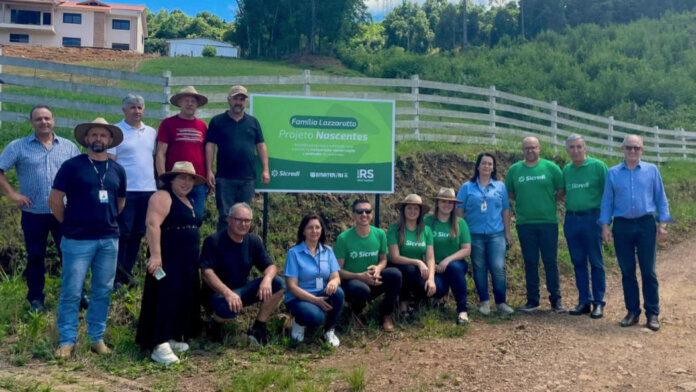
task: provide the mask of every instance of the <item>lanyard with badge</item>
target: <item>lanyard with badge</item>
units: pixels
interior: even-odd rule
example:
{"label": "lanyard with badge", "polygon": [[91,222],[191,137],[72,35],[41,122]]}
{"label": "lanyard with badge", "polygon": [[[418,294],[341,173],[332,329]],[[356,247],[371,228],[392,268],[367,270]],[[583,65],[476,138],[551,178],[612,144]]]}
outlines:
{"label": "lanyard with badge", "polygon": [[108,193],[104,186],[104,181],[109,169],[108,160],[106,160],[106,165],[104,174],[100,177],[98,170],[95,165],[91,158],[88,157],[88,159],[92,165],[99,180],[100,184],[100,189],[98,195],[99,202],[103,204],[109,201],[108,197]]}
{"label": "lanyard with badge", "polygon": [[482,198],[483,200],[480,208],[482,213],[487,211],[487,196],[484,188],[481,186],[480,182],[478,183],[479,187],[480,192],[481,190]]}
{"label": "lanyard with badge", "polygon": [[318,263],[319,273],[315,281],[316,289],[318,290],[322,290],[324,289],[323,278],[321,274],[321,256],[322,254],[320,246],[318,245],[317,249]]}

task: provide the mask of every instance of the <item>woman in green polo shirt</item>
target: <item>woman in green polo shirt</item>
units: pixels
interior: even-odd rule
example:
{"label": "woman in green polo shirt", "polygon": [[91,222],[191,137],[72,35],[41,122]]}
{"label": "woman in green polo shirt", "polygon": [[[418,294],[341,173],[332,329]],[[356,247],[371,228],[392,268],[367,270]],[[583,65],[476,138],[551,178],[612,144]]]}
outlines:
{"label": "woman in green polo shirt", "polygon": [[469,267],[465,259],[471,252],[471,239],[467,223],[455,214],[455,208],[456,198],[454,188],[441,188],[435,199],[436,203],[434,214],[426,216],[424,220],[426,226],[431,228],[433,234],[434,254],[436,266],[434,279],[436,286],[435,298],[441,298],[445,296],[451,287],[457,306],[457,323],[461,325],[468,323],[467,304],[467,290],[466,273]]}
{"label": "woman in green polo shirt", "polygon": [[423,218],[429,207],[424,205],[420,196],[413,194],[408,194],[404,200],[396,205],[400,212],[399,222],[389,226],[387,241],[391,263],[395,264],[402,272],[403,280],[400,301],[400,313],[408,323],[413,322],[413,316],[408,304],[411,299],[417,298],[422,299],[433,296],[436,290],[435,277],[435,265],[433,245],[433,237],[431,229],[424,224]]}

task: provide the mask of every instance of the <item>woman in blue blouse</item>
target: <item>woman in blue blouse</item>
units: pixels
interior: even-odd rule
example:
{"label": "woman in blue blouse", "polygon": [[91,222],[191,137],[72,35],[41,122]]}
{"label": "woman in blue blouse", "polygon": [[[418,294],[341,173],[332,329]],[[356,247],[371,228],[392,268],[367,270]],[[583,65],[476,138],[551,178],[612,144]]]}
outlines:
{"label": "woman in blue blouse", "polygon": [[481,302],[479,311],[486,316],[490,313],[490,303],[488,289],[488,270],[492,277],[494,297],[498,311],[504,314],[511,314],[515,311],[506,304],[506,285],[505,264],[506,244],[511,245],[513,240],[510,231],[509,206],[508,195],[505,185],[496,179],[496,160],[492,154],[485,152],[477,157],[474,173],[470,181],[463,184],[458,193],[457,198],[460,204],[457,209],[466,220],[471,234],[471,258],[474,271],[474,281]]}
{"label": "woman in blue blouse", "polygon": [[344,305],[344,293],[340,287],[339,266],[332,249],[326,245],[324,221],[317,215],[307,215],[302,220],[298,229],[297,244],[288,251],[284,273],[286,278],[287,290],[285,297],[286,307],[293,316],[291,337],[299,342],[303,342],[305,327],[317,327],[324,324],[324,337],[325,341],[336,348],[341,343],[335,333],[335,327]]}

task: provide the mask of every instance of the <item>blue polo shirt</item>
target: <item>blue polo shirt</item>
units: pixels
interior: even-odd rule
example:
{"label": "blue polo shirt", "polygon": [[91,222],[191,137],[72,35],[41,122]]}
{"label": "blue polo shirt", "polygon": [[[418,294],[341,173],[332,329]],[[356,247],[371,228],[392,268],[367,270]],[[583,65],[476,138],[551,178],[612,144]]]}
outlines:
{"label": "blue polo shirt", "polygon": [[657,222],[672,222],[663,183],[658,168],[653,164],[639,160],[638,165],[633,169],[629,169],[624,161],[608,170],[602,199],[599,223],[604,224],[610,224],[612,217],[636,218],[646,215],[657,215]]}
{"label": "blue polo shirt", "polygon": [[26,137],[14,140],[7,145],[0,155],[0,170],[6,172],[15,166],[20,188],[19,193],[29,198],[32,202],[31,206],[22,208],[23,211],[36,214],[51,214],[48,204],[48,198],[53,182],[58,170],[65,161],[80,154],[79,150],[75,144],[68,140],[54,134],[54,140],[48,149],[32,133]]}
{"label": "blue polo shirt", "polygon": [[[465,218],[471,234],[489,234],[498,233],[504,231],[503,219],[501,214],[503,210],[509,210],[509,204],[508,193],[504,183],[491,179],[485,188],[482,188],[478,177],[476,182],[467,181],[461,187],[457,195],[457,199],[459,203],[458,207],[464,208],[465,214]],[[487,207],[485,212],[480,209],[485,199]]]}
{"label": "blue polo shirt", "polygon": [[[304,242],[291,248],[288,252],[285,264],[284,273],[285,277],[297,278],[299,287],[313,295],[318,295],[322,293],[328,282],[331,273],[339,271],[339,265],[331,247],[319,245],[316,256],[313,256]],[[285,302],[290,302],[296,298],[288,289],[285,293]],[[316,283],[316,278],[321,276],[323,280],[323,287],[317,290]]]}

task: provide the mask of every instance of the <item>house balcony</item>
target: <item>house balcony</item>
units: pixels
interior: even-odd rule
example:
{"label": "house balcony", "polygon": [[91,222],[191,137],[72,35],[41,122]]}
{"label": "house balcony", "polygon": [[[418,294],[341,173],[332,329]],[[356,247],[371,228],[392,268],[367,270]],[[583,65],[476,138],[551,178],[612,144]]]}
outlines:
{"label": "house balcony", "polygon": [[40,32],[54,34],[56,33],[53,25],[40,25],[28,24],[6,23],[0,23],[0,30],[7,30],[27,32]]}

